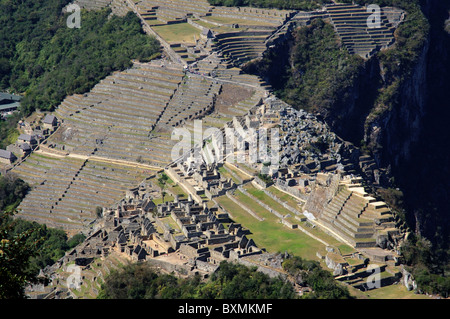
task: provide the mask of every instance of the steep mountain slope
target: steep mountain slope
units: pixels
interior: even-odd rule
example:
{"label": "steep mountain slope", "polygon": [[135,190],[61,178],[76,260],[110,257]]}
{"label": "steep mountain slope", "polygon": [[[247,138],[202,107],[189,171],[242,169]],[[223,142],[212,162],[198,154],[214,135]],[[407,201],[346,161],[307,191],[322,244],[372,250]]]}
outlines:
{"label": "steep mountain slope", "polygon": [[[369,60],[357,61],[339,51],[339,40],[328,32],[329,25],[313,21],[311,25],[293,31],[285,42],[269,51],[258,63],[247,64],[247,71],[262,75],[272,84],[280,97],[299,108],[305,108],[323,118],[337,134],[354,143],[373,156],[378,167],[385,170],[390,179],[386,180],[380,179],[378,193],[404,213],[405,219],[417,238],[412,241],[415,250],[409,257],[412,264],[426,273],[445,275],[448,271],[448,244],[450,224],[449,188],[449,159],[448,106],[449,34],[444,30],[448,24],[450,1],[378,1],[353,1],[361,5],[373,3],[383,6],[395,6],[406,11],[406,17],[395,32],[395,43],[392,48],[378,52]],[[422,236],[428,244],[418,244]]]}

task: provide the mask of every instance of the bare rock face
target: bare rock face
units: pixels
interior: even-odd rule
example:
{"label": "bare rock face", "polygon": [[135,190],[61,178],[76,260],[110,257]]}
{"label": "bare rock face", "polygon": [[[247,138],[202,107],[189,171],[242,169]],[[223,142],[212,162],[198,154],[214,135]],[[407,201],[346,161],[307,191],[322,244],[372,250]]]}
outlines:
{"label": "bare rock face", "polygon": [[325,206],[333,197],[337,190],[337,187],[340,179],[340,175],[334,174],[317,174],[316,180],[313,186],[313,190],[307,201],[305,205],[305,210],[313,214],[316,218],[322,211]]}
{"label": "bare rock face", "polygon": [[402,161],[411,157],[411,145],[417,142],[423,125],[423,117],[425,113],[425,107],[427,95],[426,89],[427,87],[427,57],[430,44],[426,43],[420,55],[420,57],[411,77],[406,80],[399,89],[400,95],[398,105],[393,105],[390,109],[383,112],[377,117],[367,118],[365,125],[365,134],[364,138],[367,144],[374,152],[375,160],[383,166],[390,164],[397,167]]}
{"label": "bare rock face", "polygon": [[332,253],[328,253],[325,257],[325,262],[328,268],[333,270],[333,276],[340,276],[345,274],[344,266],[346,265],[345,261],[341,261],[336,258],[336,254]]}

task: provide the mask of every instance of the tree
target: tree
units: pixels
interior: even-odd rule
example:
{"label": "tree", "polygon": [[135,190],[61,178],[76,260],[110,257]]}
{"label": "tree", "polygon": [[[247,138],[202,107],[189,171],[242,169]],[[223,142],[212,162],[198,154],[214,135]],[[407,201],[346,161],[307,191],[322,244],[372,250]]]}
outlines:
{"label": "tree", "polygon": [[12,225],[10,224],[5,225],[2,219],[7,215],[3,213],[0,217],[0,299],[21,299],[25,298],[25,289],[26,285],[32,282],[36,282],[36,275],[29,271],[30,258],[36,255],[36,246],[38,241],[29,242],[28,240],[33,233],[32,229],[16,234],[11,237],[9,234],[12,229]]}
{"label": "tree", "polygon": [[301,278],[303,284],[313,289],[313,292],[303,297],[306,299],[351,299],[352,297],[347,288],[337,283],[332,275],[329,271],[323,270],[318,262],[314,261],[305,260],[298,256],[291,256],[283,262],[282,266],[289,274],[295,278]]}
{"label": "tree", "polygon": [[103,208],[101,206],[97,206],[95,210],[96,216],[99,218],[101,218],[103,214]]}
{"label": "tree", "polygon": [[98,297],[100,299],[139,299],[143,298],[150,299],[156,298],[169,299],[187,298],[206,299],[235,299],[239,298],[256,299],[295,298],[295,294],[290,283],[278,278],[271,278],[267,275],[257,271],[256,267],[247,267],[243,265],[229,263],[224,261],[208,281],[202,281],[199,275],[187,278],[178,278],[173,275],[161,274],[157,273],[152,267],[145,263],[137,263],[127,265],[121,269],[113,271],[105,280]]}
{"label": "tree", "polygon": [[160,177],[158,179],[158,183],[161,189],[162,202],[163,201],[164,203],[164,199],[167,194],[168,193],[164,190],[167,188],[167,184],[169,180],[169,177],[164,173],[162,173]]}

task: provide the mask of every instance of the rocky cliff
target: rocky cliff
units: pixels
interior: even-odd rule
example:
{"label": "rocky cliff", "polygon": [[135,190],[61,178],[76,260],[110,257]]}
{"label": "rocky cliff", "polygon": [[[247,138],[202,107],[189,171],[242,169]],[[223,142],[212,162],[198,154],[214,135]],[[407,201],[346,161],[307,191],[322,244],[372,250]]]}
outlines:
{"label": "rocky cliff", "polygon": [[[426,102],[428,93],[427,80],[427,66],[429,47],[428,39],[424,44],[417,61],[410,75],[399,85],[396,100],[390,102],[389,109],[378,116],[370,117],[365,118],[364,140],[371,150],[378,164],[383,167],[391,165],[394,169],[399,166],[405,161],[412,158],[411,148],[413,144],[418,142],[419,136],[423,129],[423,117],[426,111]],[[382,78],[383,65],[380,62],[380,69]]]}

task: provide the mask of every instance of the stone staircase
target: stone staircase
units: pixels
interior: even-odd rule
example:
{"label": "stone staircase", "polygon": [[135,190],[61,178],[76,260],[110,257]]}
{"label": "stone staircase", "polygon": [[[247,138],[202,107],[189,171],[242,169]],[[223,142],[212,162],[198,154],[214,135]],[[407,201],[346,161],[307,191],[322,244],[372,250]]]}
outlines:
{"label": "stone staircase", "polygon": [[393,222],[393,216],[391,211],[384,202],[378,201],[364,192],[363,188],[356,184],[351,185],[341,184],[337,193],[323,210],[319,218],[322,222],[348,241],[356,248],[360,248],[377,247],[380,241],[380,237],[385,236],[394,235],[398,233]]}

